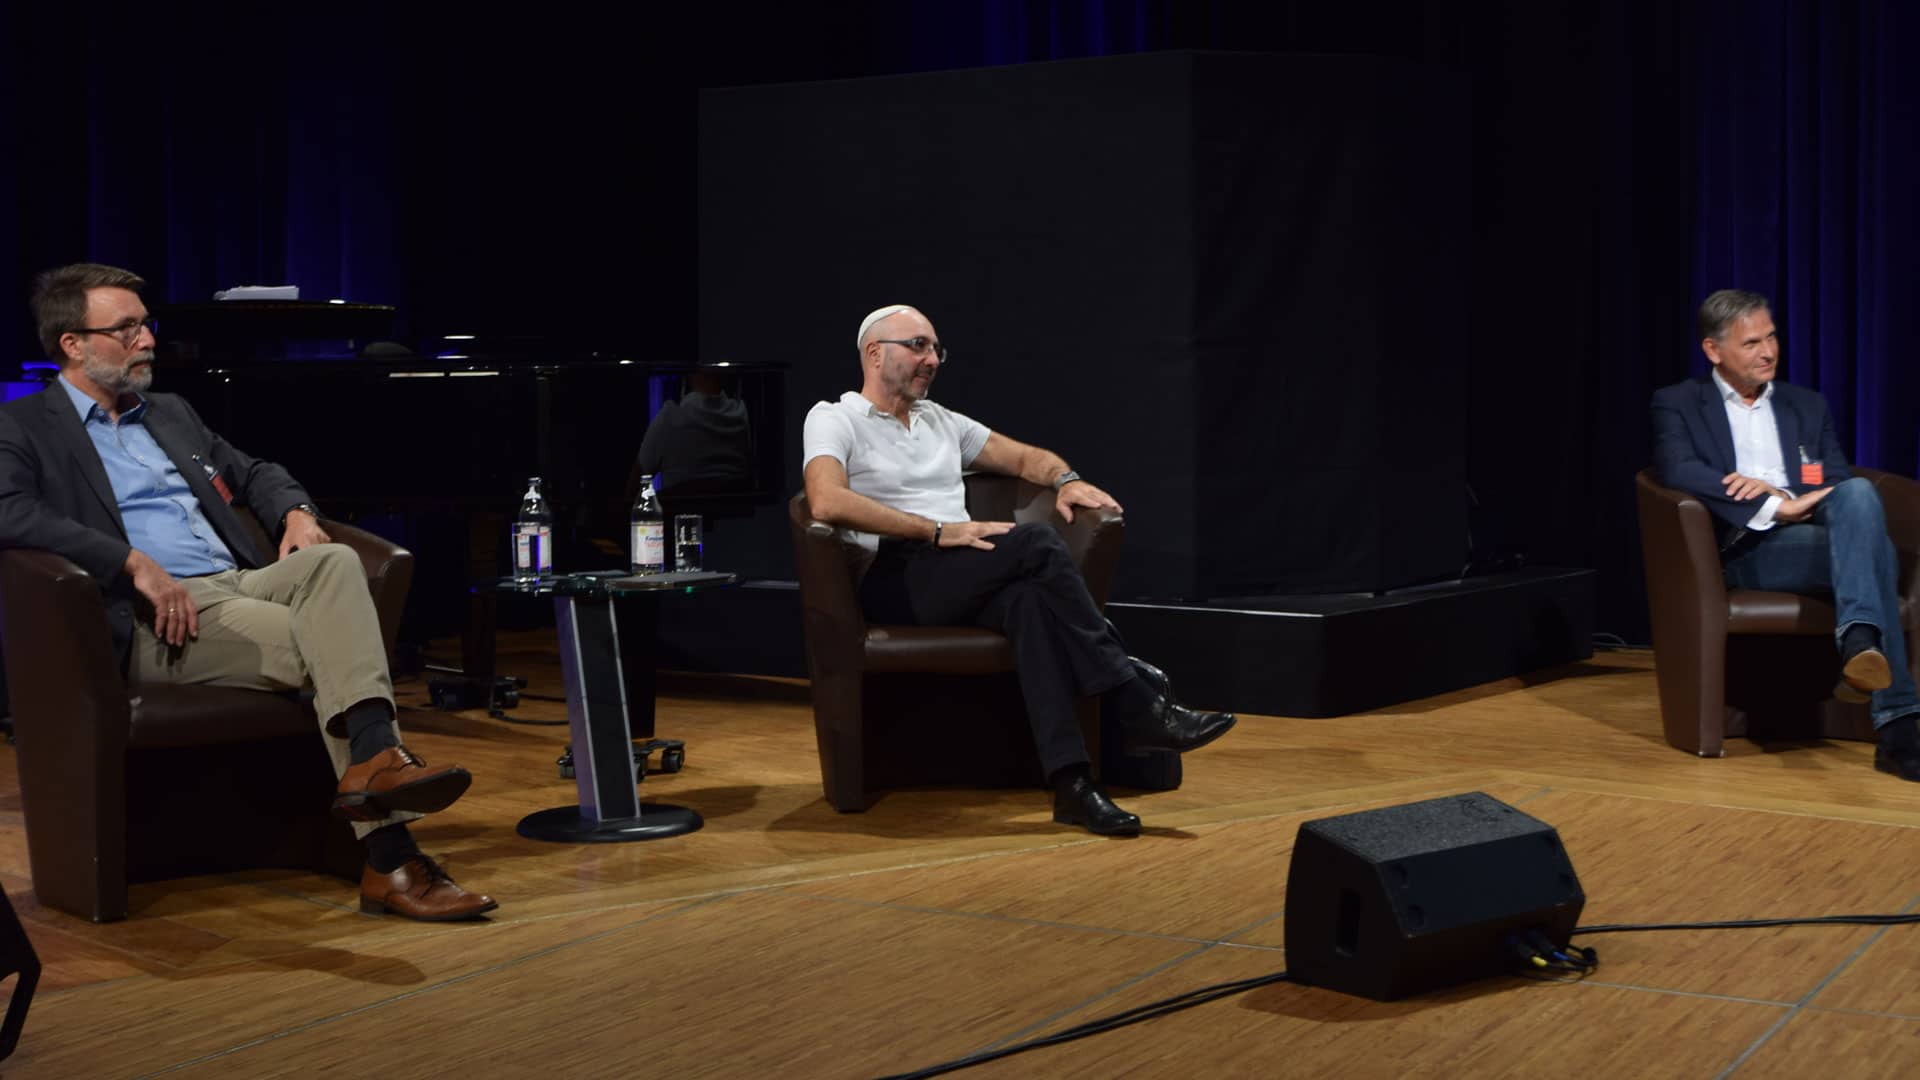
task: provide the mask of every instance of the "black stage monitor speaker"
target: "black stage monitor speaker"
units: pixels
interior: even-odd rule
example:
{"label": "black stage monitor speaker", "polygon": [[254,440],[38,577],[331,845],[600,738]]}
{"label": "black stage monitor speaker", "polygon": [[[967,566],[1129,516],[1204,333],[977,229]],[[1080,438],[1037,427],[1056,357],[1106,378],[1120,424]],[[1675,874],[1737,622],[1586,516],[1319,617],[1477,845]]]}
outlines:
{"label": "black stage monitor speaker", "polygon": [[1538,933],[1563,950],[1584,906],[1584,893],[1554,828],[1481,792],[1474,792],[1303,823],[1297,835],[1290,866],[1285,913],[1286,962],[1291,980],[1378,1000],[1390,1000],[1522,967],[1511,942],[1516,934]]}

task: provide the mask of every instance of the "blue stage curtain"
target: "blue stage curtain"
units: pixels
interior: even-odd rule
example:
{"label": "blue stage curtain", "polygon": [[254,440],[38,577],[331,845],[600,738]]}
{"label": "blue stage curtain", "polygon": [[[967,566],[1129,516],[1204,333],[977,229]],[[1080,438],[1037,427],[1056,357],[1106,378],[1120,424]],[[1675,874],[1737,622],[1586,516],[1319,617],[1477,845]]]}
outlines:
{"label": "blue stage curtain", "polygon": [[[1476,504],[1476,550],[1602,571],[1602,626],[1644,641],[1630,476],[1647,463],[1647,394],[1703,367],[1689,312],[1714,287],[1753,287],[1775,299],[1789,378],[1826,392],[1857,462],[1920,474],[1920,365],[1903,355],[1901,310],[1920,282],[1914,254],[1918,72],[1897,62],[1920,40],[1920,6],[1896,0],[1486,0],[856,0],[843,4],[517,11],[511,18],[407,21],[392,11],[131,5],[0,4],[0,143],[14,153],[0,186],[0,367],[37,355],[23,300],[31,271],[83,257],[123,263],[149,276],[159,299],[200,299],[226,284],[292,281],[312,295],[396,303],[415,332],[513,316],[520,332],[606,327],[614,349],[687,356],[696,348],[690,266],[696,261],[695,87],[865,76],[1181,48],[1388,55],[1462,71],[1473,84],[1473,245],[1460,259],[1475,300],[1449,332],[1471,336],[1469,472]],[[646,298],[612,319],[582,303],[584,281],[606,295]]]}
{"label": "blue stage curtain", "polygon": [[1920,471],[1920,384],[1906,331],[1908,307],[1920,286],[1914,201],[1920,189],[1919,78],[1903,46],[1915,40],[1917,12],[1901,0],[1718,0],[1699,24],[1699,120],[1695,281],[1699,297],[1724,286],[1752,289],[1772,298],[1787,380],[1822,390],[1856,462],[1913,475]]}
{"label": "blue stage curtain", "polygon": [[913,5],[911,44],[915,70],[1004,64],[1131,53],[1166,47],[1164,4],[1145,0],[988,0],[978,3],[921,2]]}
{"label": "blue stage curtain", "polygon": [[155,5],[54,10],[46,5],[13,5],[0,14],[0,137],[15,155],[0,195],[0,367],[40,358],[25,301],[34,272],[83,259],[122,266],[148,278],[148,303],[206,301],[216,289],[245,284],[297,284],[304,298],[400,303],[402,281],[394,204],[400,178],[396,167],[393,79],[399,61],[380,36],[337,20],[293,14]]}

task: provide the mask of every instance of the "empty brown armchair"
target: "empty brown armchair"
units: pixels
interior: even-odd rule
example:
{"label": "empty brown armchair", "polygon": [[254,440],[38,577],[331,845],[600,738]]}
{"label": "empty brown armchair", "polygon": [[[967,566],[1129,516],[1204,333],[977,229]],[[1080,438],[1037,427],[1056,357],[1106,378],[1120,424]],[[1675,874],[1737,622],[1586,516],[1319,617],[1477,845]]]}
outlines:
{"label": "empty brown armchair", "polygon": [[[1873,738],[1868,706],[1834,701],[1830,694],[1840,675],[1835,641],[1836,615],[1830,597],[1727,588],[1709,511],[1697,499],[1660,485],[1649,468],[1637,476],[1637,494],[1661,713],[1666,739],[1674,747],[1704,756],[1721,756],[1727,735],[1767,738]],[[1889,534],[1900,560],[1901,617],[1907,639],[1910,665],[1920,676],[1920,566],[1920,483],[1894,474],[1856,466],[1854,474],[1872,481],[1885,509]]]}
{"label": "empty brown armchair", "polygon": [[[128,914],[128,883],[257,867],[297,868],[358,879],[365,853],[349,826],[328,816],[335,779],[311,706],[300,695],[200,686],[130,685],[122,675],[110,637],[104,601],[96,581],[69,560],[42,550],[0,551],[0,633],[11,690],[28,846],[35,893],[43,905],[102,922],[120,919]],[[412,554],[376,535],[330,520],[325,526],[334,540],[352,547],[364,561],[387,649],[391,652],[412,574]]]}
{"label": "empty brown armchair", "polygon": [[[829,525],[813,520],[803,492],[790,502],[790,522],[798,564],[806,646],[823,786],[828,802],[843,813],[865,810],[878,790],[912,785],[1025,786],[1042,782],[1007,640],[998,633],[976,627],[924,627],[869,624],[862,613],[848,548]],[[1063,536],[1095,602],[1104,607],[1119,558],[1124,522],[1117,510],[1079,510],[1072,525],[1057,517],[1051,490],[1010,477],[980,473],[966,478],[968,511],[972,519],[1051,523]],[[1082,701],[1081,723],[1093,761],[1101,761],[1098,702]]]}

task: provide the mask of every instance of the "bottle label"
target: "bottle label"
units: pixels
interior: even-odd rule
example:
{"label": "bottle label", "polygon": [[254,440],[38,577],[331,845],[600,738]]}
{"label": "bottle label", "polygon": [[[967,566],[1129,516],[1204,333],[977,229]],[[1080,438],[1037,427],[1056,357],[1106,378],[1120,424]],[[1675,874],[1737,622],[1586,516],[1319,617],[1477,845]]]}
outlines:
{"label": "bottle label", "polygon": [[545,575],[551,572],[550,525],[519,525],[514,529],[514,564],[516,573]]}
{"label": "bottle label", "polygon": [[637,572],[658,572],[664,569],[665,557],[664,522],[633,522],[631,546],[633,569]]}

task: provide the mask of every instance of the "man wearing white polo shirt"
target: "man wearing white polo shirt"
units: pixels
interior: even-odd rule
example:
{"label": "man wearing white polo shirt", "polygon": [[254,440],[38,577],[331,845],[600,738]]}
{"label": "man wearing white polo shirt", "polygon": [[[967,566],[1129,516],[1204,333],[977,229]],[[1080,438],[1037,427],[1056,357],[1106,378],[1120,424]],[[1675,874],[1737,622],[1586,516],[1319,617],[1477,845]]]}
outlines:
{"label": "man wearing white polo shirt", "polygon": [[1013,440],[928,399],[929,388],[948,354],[928,318],[911,306],[890,304],[863,319],[856,338],[863,375],[862,390],[813,406],[804,427],[804,481],[811,512],[872,553],[860,589],[867,616],[879,622],[931,625],[976,625],[1004,633],[1011,645],[1038,753],[1054,791],[1054,820],[1105,835],[1134,835],[1140,819],[1116,806],[1091,776],[1088,753],[1076,721],[1075,699],[1096,694],[1119,720],[1127,750],[1191,750],[1210,742],[1234,726],[1233,714],[1195,711],[1180,705],[1139,675],[1094,603],[1059,534],[1048,525],[969,520],[962,474],[968,468],[1014,475],[1055,489],[1057,511],[1070,522],[1076,508],[1120,508],[1110,495],[1079,477],[1057,453]]}

